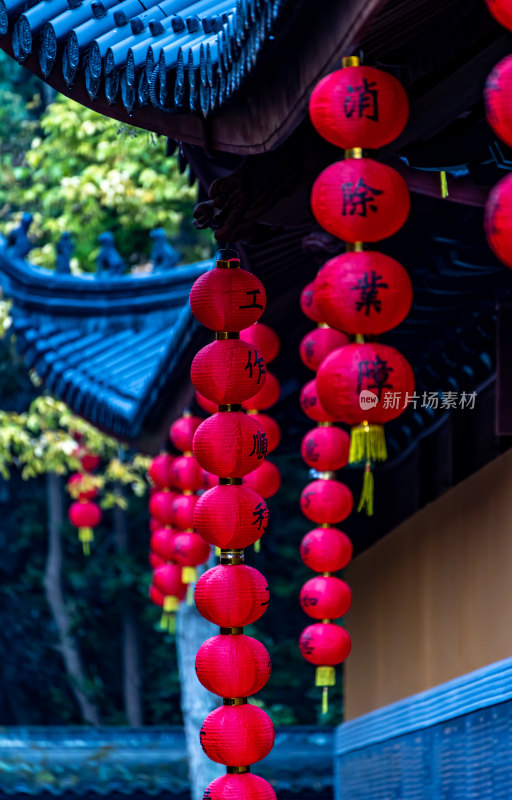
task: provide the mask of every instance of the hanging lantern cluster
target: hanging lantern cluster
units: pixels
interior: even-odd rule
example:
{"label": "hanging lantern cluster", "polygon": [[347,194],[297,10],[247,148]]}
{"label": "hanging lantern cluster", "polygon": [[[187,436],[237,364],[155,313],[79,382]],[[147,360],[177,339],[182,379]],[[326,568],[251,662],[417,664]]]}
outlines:
{"label": "hanging lantern cluster", "polygon": [[[328,711],[328,688],[335,685],[335,667],[348,657],[351,646],[350,638],[344,629],[332,622],[347,613],[351,600],[351,593],[346,583],[332,574],[347,565],[351,557],[352,547],[349,539],[343,532],[333,526],[348,517],[353,507],[352,494],[348,488],[336,479],[336,472],[347,464],[349,459],[350,439],[346,432],[333,424],[335,419],[322,407],[317,395],[315,379],[305,385],[301,394],[301,405],[305,414],[318,424],[303,437],[301,448],[302,458],[317,478],[305,487],[301,496],[301,508],[305,516],[317,525],[304,538],[301,545],[301,555],[307,566],[320,574],[306,582],[300,593],[300,604],[305,613],[314,620],[303,632],[299,640],[299,649],[304,659],[316,666],[315,685],[322,687],[322,713]],[[345,346],[348,338],[325,324],[316,303],[313,284],[307,284],[301,295],[301,309],[306,316],[317,323],[317,328],[305,337],[301,345],[301,356],[304,363],[312,369],[317,369],[330,350]],[[304,342],[310,343],[315,332],[326,332],[332,339],[324,338],[320,356],[315,352],[307,354]]]}
{"label": "hanging lantern cluster", "polygon": [[[265,412],[278,402],[280,394],[280,383],[274,374],[267,370],[265,383],[258,393],[242,403],[242,407],[265,431],[267,439],[267,452],[272,453],[277,447],[281,439],[281,432],[279,426],[275,420]],[[281,486],[281,476],[278,467],[266,457],[264,462],[255,470],[244,477],[243,483],[266,500],[275,495]],[[240,332],[241,339],[256,348],[261,354],[267,365],[276,358],[280,349],[280,341],[275,331],[266,325],[259,322]],[[259,538],[254,546],[257,553],[261,547]]]}
{"label": "hanging lantern cluster", "polygon": [[195,594],[197,608],[204,617],[220,627],[220,634],[205,641],[197,654],[196,669],[199,680],[208,690],[223,698],[223,704],[208,715],[200,731],[201,744],[209,759],[227,766],[227,774],[213,781],[205,792],[204,798],[250,797],[273,800],[275,795],[270,785],[261,778],[250,774],[250,765],[264,758],[272,748],[274,736],[271,720],[263,710],[248,703],[247,698],[262,688],[269,678],[271,667],[269,654],[262,644],[244,634],[243,628],[260,618],[268,606],[269,596],[267,582],[261,573],[244,563],[244,549],[260,539],[268,524],[268,509],[262,497],[242,481],[263,463],[268,449],[266,428],[257,415],[247,415],[242,406],[264,389],[268,376],[265,359],[260,348],[239,333],[259,320],[266,303],[265,289],[256,277],[241,269],[237,253],[228,249],[220,253],[214,269],[200,277],[193,286],[190,297],[192,312],[201,323],[215,332],[215,341],[199,352],[192,363],[191,376],[203,407],[203,400],[216,405],[214,413],[199,426],[194,435],[193,452],[202,468],[219,479],[218,484],[204,492],[196,503],[194,514],[194,526],[208,543],[220,549],[220,564],[204,573],[197,583]]}
{"label": "hanging lantern cluster", "polygon": [[[322,227],[345,242],[347,252],[327,262],[320,270],[312,287],[307,287],[310,297],[309,316],[324,324],[322,346],[314,363],[318,371],[314,392],[310,389],[332,420],[337,420],[352,426],[349,462],[365,464],[363,490],[358,509],[373,512],[373,490],[372,463],[387,459],[383,425],[401,415],[414,391],[414,375],[406,359],[396,349],[376,342],[376,337],[399,324],[408,313],[412,300],[412,288],[408,274],[397,261],[377,251],[365,249],[366,245],[390,236],[400,229],[408,216],[410,205],[409,191],[403,177],[393,169],[365,156],[364,149],[375,149],[389,143],[402,132],[408,117],[408,102],[404,89],[394,77],[377,69],[360,65],[357,57],[343,58],[343,68],[325,77],[313,91],[310,102],[310,115],[314,126],[325,139],[345,149],[345,158],[325,169],[315,181],[311,200],[314,216]],[[345,336],[345,341],[335,345],[334,335]]]}
{"label": "hanging lantern cluster", "polygon": [[[497,257],[507,266],[512,268],[512,173],[509,173],[494,186],[489,194],[485,208],[485,231],[489,245]],[[497,64],[488,76],[485,87],[484,96],[487,121],[497,136],[509,146],[512,146],[512,111],[511,107],[512,87],[512,55],[508,55]],[[507,0],[486,0],[489,9],[496,20],[510,31],[512,31],[512,4]]]}
{"label": "hanging lantern cluster", "polygon": [[94,528],[100,524],[102,517],[101,507],[95,502],[98,496],[97,480],[93,474],[95,469],[99,466],[100,460],[99,456],[92,454],[82,445],[78,445],[74,453],[80,462],[82,470],[71,475],[66,485],[67,490],[74,502],[70,506],[68,510],[68,518],[71,524],[78,529],[78,537],[82,545],[84,555],[90,555],[91,545],[94,540]]}

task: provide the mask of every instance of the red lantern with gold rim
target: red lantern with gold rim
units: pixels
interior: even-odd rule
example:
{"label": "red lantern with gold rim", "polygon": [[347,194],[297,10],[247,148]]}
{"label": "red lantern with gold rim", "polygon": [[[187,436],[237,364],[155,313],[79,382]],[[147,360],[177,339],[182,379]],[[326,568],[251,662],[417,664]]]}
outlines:
{"label": "red lantern with gold rim", "polygon": [[242,412],[219,412],[204,421],[198,428],[194,437],[193,449],[194,454],[201,466],[209,472],[224,478],[239,478],[253,471],[261,464],[267,453],[267,443],[265,431],[249,416]]}
{"label": "red lantern with gold rim", "polygon": [[240,268],[239,259],[231,261],[236,264],[236,268],[217,268],[206,273],[196,280],[190,292],[190,301],[192,313],[200,323],[214,331],[227,331],[238,332],[259,320],[266,306],[266,293],[261,281],[254,275]]}
{"label": "red lantern with gold rim", "polygon": [[247,697],[260,691],[269,679],[271,671],[271,663],[269,654],[263,644],[251,637],[239,634],[237,635],[218,635],[207,640],[200,648],[197,654],[195,663],[197,676],[202,685],[209,691],[222,697],[232,698]]}
{"label": "red lantern with gold rim", "polygon": [[239,404],[258,393],[264,388],[266,381],[266,366],[263,358],[257,349],[247,342],[238,339],[217,340],[199,351],[192,362],[191,373],[192,382],[197,390],[205,397],[218,405]]}

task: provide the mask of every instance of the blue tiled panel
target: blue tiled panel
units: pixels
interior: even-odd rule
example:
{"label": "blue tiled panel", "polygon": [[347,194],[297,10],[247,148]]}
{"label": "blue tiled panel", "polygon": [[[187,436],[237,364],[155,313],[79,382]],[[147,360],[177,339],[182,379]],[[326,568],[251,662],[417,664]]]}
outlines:
{"label": "blue tiled panel", "polygon": [[336,800],[510,800],[512,793],[512,659],[508,659],[446,684],[346,723],[338,728],[336,747]]}

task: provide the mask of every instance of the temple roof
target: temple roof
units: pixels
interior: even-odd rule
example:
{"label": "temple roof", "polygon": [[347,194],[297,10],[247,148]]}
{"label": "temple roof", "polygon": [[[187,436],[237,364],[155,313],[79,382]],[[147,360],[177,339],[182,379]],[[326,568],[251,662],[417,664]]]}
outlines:
{"label": "temple roof", "polygon": [[167,425],[166,402],[171,394],[179,402],[184,391],[191,392],[189,382],[183,380],[192,340],[199,328],[189,310],[188,295],[194,280],[213,265],[211,260],[147,274],[98,278],[91,274],[63,275],[32,265],[4,246],[0,249],[0,281],[6,296],[12,300],[13,330],[17,338],[17,345],[29,369],[34,370],[50,391],[69,404],[74,411],[115,436],[132,441],[148,436],[146,447],[159,447],[162,437],[160,426]]}

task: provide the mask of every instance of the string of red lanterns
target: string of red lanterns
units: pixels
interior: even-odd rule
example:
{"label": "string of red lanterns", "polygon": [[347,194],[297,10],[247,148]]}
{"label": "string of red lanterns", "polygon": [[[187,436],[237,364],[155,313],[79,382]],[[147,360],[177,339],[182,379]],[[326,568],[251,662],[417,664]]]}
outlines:
{"label": "string of red lanterns", "polygon": [[351,336],[351,341],[326,354],[318,366],[316,389],[319,401],[332,418],[351,425],[350,463],[365,463],[363,487],[358,509],[373,514],[373,486],[372,463],[387,459],[383,425],[401,415],[414,391],[414,375],[406,359],[394,348],[378,343],[375,338],[401,322],[409,311],[412,300],[412,288],[407,272],[398,262],[379,252],[365,250],[366,245],[390,236],[402,227],[409,213],[410,201],[407,184],[397,171],[366,156],[364,150],[378,148],[390,142],[402,132],[408,117],[408,101],[404,89],[394,77],[377,69],[360,65],[358,57],[343,58],[343,68],[325,77],[314,90],[310,102],[310,115],[314,126],[325,139],[345,149],[345,159],[326,168],[314,182],[311,200],[313,213],[320,225],[346,243],[347,252],[327,262],[318,273],[313,286],[313,305],[319,317],[335,331]]}
{"label": "string of red lanterns", "polygon": [[71,524],[78,529],[78,537],[82,545],[84,555],[90,555],[91,545],[94,540],[94,528],[100,524],[102,517],[101,507],[95,502],[98,496],[98,491],[93,472],[99,466],[100,460],[99,456],[89,453],[86,448],[79,444],[74,453],[81,463],[82,471],[71,475],[66,486],[68,492],[74,501],[68,509],[68,518]]}
{"label": "string of red lanterns", "polygon": [[[489,245],[497,257],[507,266],[512,268],[512,174],[509,173],[495,185],[489,194],[486,204],[484,222],[486,235]],[[512,54],[499,62],[490,73],[485,84],[484,97],[487,121],[494,131],[508,146],[512,146],[512,113],[511,108],[512,86]],[[512,32],[512,4],[503,0],[485,0],[491,13],[500,24]]]}
{"label": "string of red lanterns", "polygon": [[264,758],[272,748],[274,737],[272,722],[263,710],[248,703],[246,699],[267,683],[271,667],[269,654],[262,644],[244,634],[243,627],[259,619],[268,606],[268,585],[262,574],[244,563],[244,548],[258,540],[268,524],[268,509],[263,498],[241,481],[261,464],[267,454],[267,434],[261,421],[243,412],[242,405],[264,388],[267,377],[265,360],[256,346],[240,337],[240,332],[258,321],[267,303],[264,288],[257,278],[241,269],[237,253],[229,250],[219,253],[215,269],[200,277],[193,286],[190,297],[192,312],[201,323],[215,332],[215,342],[199,352],[192,365],[192,380],[204,400],[218,405],[211,417],[202,422],[194,435],[193,452],[202,468],[219,478],[219,484],[207,490],[198,500],[194,514],[194,526],[207,542],[220,548],[220,564],[204,573],[197,583],[195,594],[197,608],[204,617],[220,627],[220,633],[203,644],[197,654],[196,669],[199,680],[208,690],[223,698],[222,706],[210,713],[203,723],[200,734],[202,747],[209,758],[227,766],[227,774],[213,781],[205,791],[205,799],[216,800],[238,797],[273,800],[276,794],[265,780],[250,773],[250,765]]}
{"label": "string of red lanterns", "polygon": [[[336,479],[336,471],[346,465],[349,459],[350,439],[347,433],[333,424],[334,420],[321,406],[316,393],[316,379],[304,386],[301,395],[301,405],[305,414],[318,424],[302,438],[301,455],[308,467],[316,472],[317,479],[306,486],[301,495],[301,510],[307,518],[318,525],[303,538],[301,545],[301,556],[306,565],[321,574],[307,581],[300,592],[300,603],[304,612],[314,620],[301,634],[298,647],[304,659],[316,666],[315,685],[322,688],[322,713],[328,711],[328,690],[336,681],[335,667],[348,657],[351,647],[350,637],[345,630],[332,622],[345,614],[350,606],[351,594],[349,586],[332,574],[347,565],[351,557],[352,547],[349,539],[343,532],[332,526],[348,517],[354,507],[350,489]],[[317,328],[305,336],[301,343],[300,354],[304,364],[315,371],[329,353],[349,341],[345,335],[327,326],[317,306],[312,282],[301,293],[301,309],[308,318],[317,323]],[[316,332],[330,335],[322,339],[313,337]]]}

